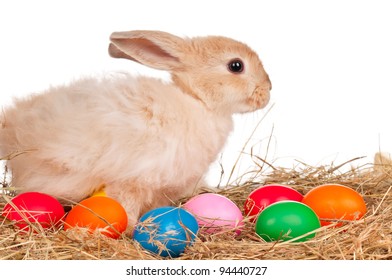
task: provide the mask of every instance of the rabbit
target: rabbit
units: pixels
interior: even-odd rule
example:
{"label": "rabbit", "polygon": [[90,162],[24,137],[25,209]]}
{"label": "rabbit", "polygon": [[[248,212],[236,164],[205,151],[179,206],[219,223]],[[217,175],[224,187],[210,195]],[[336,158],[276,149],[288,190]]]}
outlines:
{"label": "rabbit", "polygon": [[127,59],[155,69],[169,71],[171,79],[166,80],[121,72],[103,74],[98,77],[85,77],[64,85],[49,88],[45,91],[14,100],[13,105],[3,109],[0,130],[0,150],[3,156],[19,153],[15,157],[8,156],[7,166],[12,172],[12,184],[19,192],[36,191],[47,193],[61,200],[78,202],[90,196],[104,185],[106,195],[118,201],[126,210],[130,227],[134,226],[142,214],[153,208],[171,204],[193,194],[198,187],[204,184],[204,177],[210,166],[217,158],[233,128],[233,114],[251,112],[265,107],[270,99],[271,82],[257,54],[245,44],[223,36],[211,36],[184,38],[166,32],[149,30],[135,30],[111,33],[108,51],[111,57]]}

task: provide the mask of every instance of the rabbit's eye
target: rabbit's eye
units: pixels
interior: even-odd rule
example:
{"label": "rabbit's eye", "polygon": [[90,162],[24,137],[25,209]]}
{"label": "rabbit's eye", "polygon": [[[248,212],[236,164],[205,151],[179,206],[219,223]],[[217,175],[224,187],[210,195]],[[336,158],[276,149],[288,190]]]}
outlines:
{"label": "rabbit's eye", "polygon": [[242,60],[238,59],[232,59],[228,64],[228,68],[230,72],[235,73],[239,73],[243,72],[244,68],[244,64],[243,64]]}

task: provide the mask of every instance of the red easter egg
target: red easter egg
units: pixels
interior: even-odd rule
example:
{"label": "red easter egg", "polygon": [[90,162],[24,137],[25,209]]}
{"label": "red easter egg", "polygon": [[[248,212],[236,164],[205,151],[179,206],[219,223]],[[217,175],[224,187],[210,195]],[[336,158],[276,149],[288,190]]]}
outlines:
{"label": "red easter egg", "polygon": [[257,217],[263,209],[272,204],[279,201],[286,201],[284,200],[292,201],[296,201],[300,202],[303,198],[302,194],[290,187],[282,185],[277,185],[274,184],[270,185],[265,185],[258,188],[251,192],[248,197],[245,203],[244,207],[244,211],[245,215],[251,217],[251,221],[255,222]]}
{"label": "red easter egg", "polygon": [[37,223],[44,228],[58,228],[61,224],[61,219],[64,217],[65,213],[63,208],[59,201],[53,197],[47,194],[36,192],[25,192],[27,193],[22,193],[13,198],[10,202],[5,205],[2,215],[8,219],[16,222],[15,225],[24,230],[29,230],[31,224]]}

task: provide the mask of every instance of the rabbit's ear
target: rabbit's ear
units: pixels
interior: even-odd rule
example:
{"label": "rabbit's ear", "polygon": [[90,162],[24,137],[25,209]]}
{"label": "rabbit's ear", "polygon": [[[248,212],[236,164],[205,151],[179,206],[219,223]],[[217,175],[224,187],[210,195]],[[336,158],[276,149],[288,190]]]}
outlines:
{"label": "rabbit's ear", "polygon": [[184,42],[182,38],[164,32],[156,31],[129,31],[127,32],[116,32],[112,33],[110,38],[111,42],[109,46],[109,54],[115,58],[124,58],[136,61],[147,66],[157,69],[164,70],[171,70],[180,67],[180,57],[182,53]]}

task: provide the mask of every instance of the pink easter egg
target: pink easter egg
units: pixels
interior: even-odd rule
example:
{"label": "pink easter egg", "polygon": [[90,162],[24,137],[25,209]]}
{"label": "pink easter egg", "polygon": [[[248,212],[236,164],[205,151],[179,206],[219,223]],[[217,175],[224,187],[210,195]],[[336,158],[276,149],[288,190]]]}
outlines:
{"label": "pink easter egg", "polygon": [[237,235],[240,235],[243,225],[243,216],[241,211],[235,203],[226,197],[218,194],[210,193],[203,193],[192,198],[183,205],[183,207],[195,216],[198,222],[201,231],[210,234],[214,233],[234,230]]}

